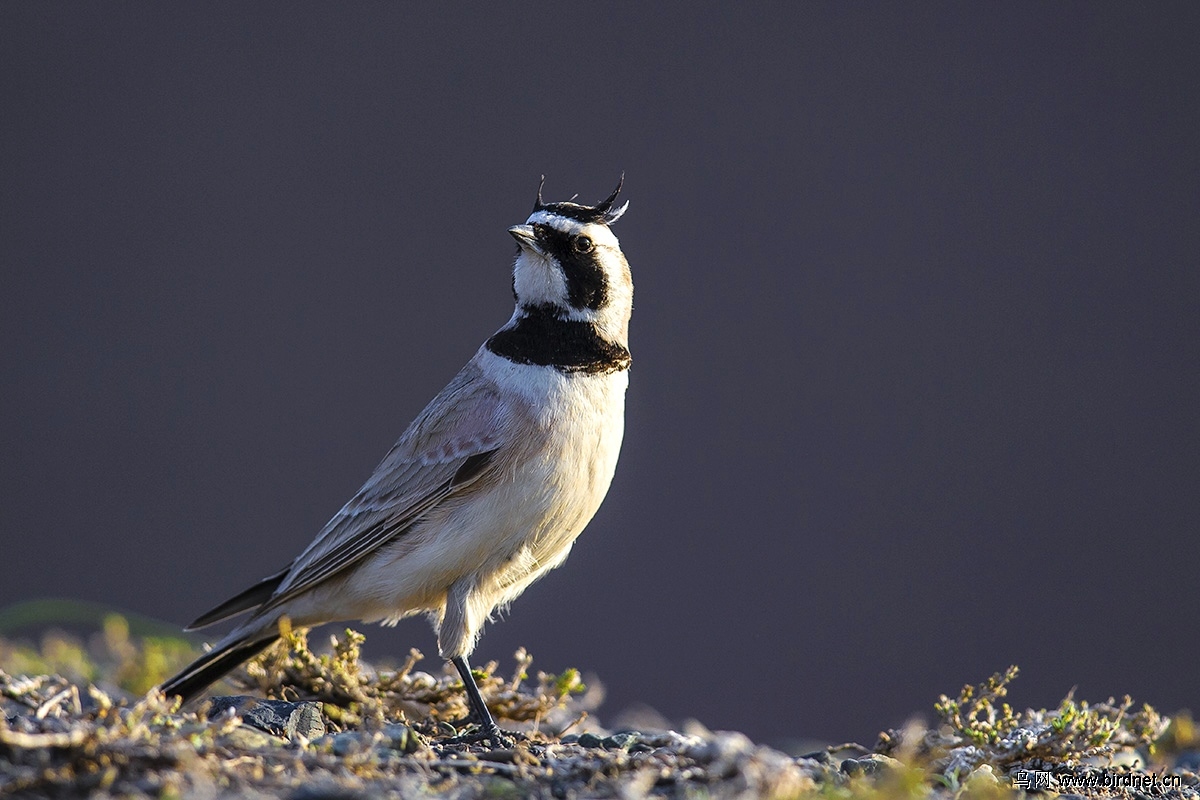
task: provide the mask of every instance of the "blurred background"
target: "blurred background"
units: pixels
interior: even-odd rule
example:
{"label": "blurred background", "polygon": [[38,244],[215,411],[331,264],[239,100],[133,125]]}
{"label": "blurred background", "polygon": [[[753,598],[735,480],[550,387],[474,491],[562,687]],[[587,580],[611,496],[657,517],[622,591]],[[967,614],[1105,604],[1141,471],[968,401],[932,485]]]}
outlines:
{"label": "blurred background", "polygon": [[[484,636],[475,661],[501,660],[526,645],[541,669],[595,671],[609,690],[601,720],[636,702],[769,741],[793,737],[865,740],[1013,662],[1024,670],[1010,697],[1019,706],[1053,704],[1074,685],[1083,699],[1130,693],[1167,711],[1196,707],[1200,477],[1200,48],[1200,5],[1184,3],[682,5],[650,11],[637,5],[416,8],[390,3],[40,4],[0,3],[0,605],[42,596],[71,596],[182,623],[290,561],[362,482],[410,420],[511,313],[509,225],[525,220],[543,172],[547,200],[601,200],[624,170],[629,211],[616,227],[637,283],[626,441],[611,494],[563,568],[529,590]],[[402,657],[410,646],[437,653],[424,621],[368,630],[367,657]]]}

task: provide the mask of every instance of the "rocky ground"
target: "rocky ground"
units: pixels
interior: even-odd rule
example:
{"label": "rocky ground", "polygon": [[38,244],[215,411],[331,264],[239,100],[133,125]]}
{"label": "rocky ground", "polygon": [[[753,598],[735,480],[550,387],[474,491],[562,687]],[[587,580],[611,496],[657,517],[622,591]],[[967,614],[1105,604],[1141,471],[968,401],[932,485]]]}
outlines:
{"label": "rocky ground", "polygon": [[89,643],[53,633],[34,646],[0,643],[0,795],[39,797],[445,797],[673,797],[989,798],[1030,793],[1099,797],[1200,798],[1200,738],[1186,714],[1169,719],[1125,699],[1092,705],[1067,697],[1057,709],[1016,712],[1003,701],[1015,669],[936,703],[937,725],[885,732],[870,746],[846,744],[796,756],[756,744],[740,733],[709,731],[694,723],[682,730],[606,730],[592,714],[597,698],[583,686],[577,671],[530,676],[531,659],[521,651],[509,675],[492,663],[476,675],[500,725],[514,732],[514,745],[495,749],[470,740],[472,729],[455,727],[467,715],[460,682],[453,673],[423,673],[418,652],[397,669],[374,669],[359,659],[360,635],[347,631],[324,656],[312,653],[302,631],[247,666],[233,681],[237,692],[182,711],[149,688],[189,655],[179,642],[131,637],[123,619],[112,617]]}

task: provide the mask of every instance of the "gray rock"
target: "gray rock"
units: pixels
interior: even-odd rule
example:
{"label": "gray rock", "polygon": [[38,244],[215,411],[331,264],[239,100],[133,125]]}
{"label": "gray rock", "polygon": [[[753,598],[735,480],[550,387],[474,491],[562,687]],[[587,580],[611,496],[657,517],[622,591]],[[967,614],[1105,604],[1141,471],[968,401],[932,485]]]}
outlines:
{"label": "gray rock", "polygon": [[691,749],[690,755],[702,763],[713,762],[722,762],[731,763],[743,754],[755,749],[753,743],[743,734],[736,732],[721,731],[713,734],[712,738],[698,746]]}
{"label": "gray rock", "polygon": [[843,773],[852,776],[861,774],[874,775],[899,768],[901,763],[893,758],[883,755],[872,754],[856,758],[845,759],[842,763],[840,768]]}
{"label": "gray rock", "polygon": [[364,751],[370,745],[359,733],[350,731],[336,734],[329,738],[332,754],[342,757],[356,754]]}
{"label": "gray rock", "polygon": [[293,710],[289,716],[285,727],[285,731],[289,740],[294,741],[300,740],[310,741],[324,735],[327,730],[321,706],[314,702],[296,703],[298,707]]}
{"label": "gray rock", "polygon": [[627,750],[638,741],[638,736],[631,733],[618,733],[613,735],[606,737],[601,740],[601,745],[604,749],[613,750]]}
{"label": "gray rock", "polygon": [[302,737],[308,741],[324,735],[326,728],[320,705],[314,702],[293,702],[261,699],[249,696],[219,696],[212,698],[208,711],[208,718],[213,719],[219,716],[233,713],[242,718],[244,724],[292,741]]}
{"label": "gray rock", "polygon": [[383,744],[388,748],[398,752],[407,754],[415,752],[422,747],[422,741],[416,732],[409,726],[401,723],[391,723],[384,726],[381,732]]}
{"label": "gray rock", "polygon": [[703,742],[700,738],[683,734],[673,731],[665,731],[667,732],[644,734],[639,738],[641,742],[655,748],[669,748],[677,750],[688,749],[700,746]]}
{"label": "gray rock", "polygon": [[963,783],[963,785],[979,791],[980,787],[986,787],[998,785],[999,781],[992,766],[988,764],[982,764],[973,771]]}
{"label": "gray rock", "polygon": [[825,766],[831,766],[836,765],[836,760],[831,753],[826,750],[819,750],[796,756],[801,759],[815,761]]}
{"label": "gray rock", "polygon": [[220,737],[221,743],[229,747],[242,750],[255,750],[267,748],[280,747],[287,744],[286,740],[269,734],[255,728],[243,725],[233,729]]}
{"label": "gray rock", "polygon": [[582,747],[589,748],[598,748],[602,747],[603,738],[591,733],[584,733],[578,737],[577,743]]}

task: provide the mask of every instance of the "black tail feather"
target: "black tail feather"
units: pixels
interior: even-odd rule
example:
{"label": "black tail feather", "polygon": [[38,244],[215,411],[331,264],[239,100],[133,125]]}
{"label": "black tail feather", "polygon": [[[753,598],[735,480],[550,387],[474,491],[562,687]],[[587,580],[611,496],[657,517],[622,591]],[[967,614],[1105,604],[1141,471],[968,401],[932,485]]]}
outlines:
{"label": "black tail feather", "polygon": [[191,630],[205,627],[242,612],[261,605],[269,599],[287,575],[289,567],[261,581],[202,615],[184,629]]}
{"label": "black tail feather", "polygon": [[263,639],[248,640],[238,640],[203,655],[162,686],[161,690],[167,697],[180,696],[185,704],[191,701],[213,683],[245,661],[260,653],[280,638],[278,634],[272,634]]}

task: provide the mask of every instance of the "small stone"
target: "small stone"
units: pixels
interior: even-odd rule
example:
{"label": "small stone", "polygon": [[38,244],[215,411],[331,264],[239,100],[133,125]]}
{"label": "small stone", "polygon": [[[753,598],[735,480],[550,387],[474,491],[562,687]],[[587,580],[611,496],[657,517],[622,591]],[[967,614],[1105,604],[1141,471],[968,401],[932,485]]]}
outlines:
{"label": "small stone", "polygon": [[287,744],[286,740],[261,731],[255,728],[242,725],[221,736],[221,740],[224,745],[238,749],[251,750],[282,746]]}
{"label": "small stone", "polygon": [[356,754],[365,750],[366,746],[359,734],[355,732],[344,732],[332,736],[330,741],[333,754],[342,757]]}
{"label": "small stone", "polygon": [[977,790],[981,787],[993,786],[1000,783],[991,765],[987,764],[983,764],[973,770],[963,784],[966,787],[972,787]]}
{"label": "small stone", "polygon": [[209,719],[232,713],[242,718],[243,723],[276,736],[285,737],[295,742],[300,736],[309,741],[325,734],[325,725],[320,705],[312,701],[298,702],[267,700],[243,695],[239,696],[220,696],[212,698],[207,715]]}
{"label": "small stone", "polygon": [[598,748],[602,747],[602,738],[592,733],[584,733],[578,737],[577,741],[580,746],[586,748]]}
{"label": "small stone", "polygon": [[609,750],[628,750],[638,739],[637,735],[630,733],[617,733],[602,739],[600,744],[603,748]]}
{"label": "small stone", "polygon": [[875,775],[894,770],[899,769],[901,765],[899,761],[887,756],[875,754],[870,754],[855,758],[849,758],[842,761],[840,769],[845,774],[852,776],[862,774]]}
{"label": "small stone", "polygon": [[245,713],[258,702],[258,698],[246,695],[236,696],[215,696],[210,699],[206,709],[206,716],[210,721],[221,716],[225,716],[231,713],[237,716],[244,717]]}
{"label": "small stone", "polygon": [[704,743],[697,737],[685,735],[674,731],[667,731],[660,733],[643,734],[641,738],[642,742],[655,748],[669,748],[675,750],[689,749],[699,747]]}
{"label": "small stone", "polygon": [[561,744],[574,744],[579,742],[580,736],[577,734],[568,734],[563,736],[559,740]]}
{"label": "small stone", "polygon": [[292,741],[302,740],[309,741],[323,736],[327,730],[321,707],[318,703],[312,702],[297,703],[288,717],[285,729],[287,737]]}
{"label": "small stone", "polygon": [[381,731],[383,742],[389,749],[408,754],[412,753],[420,749],[422,743],[419,737],[413,729],[407,725],[400,723],[391,723],[384,726]]}
{"label": "small stone", "polygon": [[743,734],[736,732],[722,731],[711,734],[712,738],[692,750],[690,755],[702,763],[717,762],[732,764],[737,757],[754,749],[754,746],[750,739]]}
{"label": "small stone", "polygon": [[245,724],[250,725],[275,735],[282,736],[286,735],[287,720],[291,712],[290,704],[286,707],[281,707],[270,701],[260,701],[250,707],[240,712]]}
{"label": "small stone", "polygon": [[381,765],[396,761],[402,760],[405,756],[403,753],[389,747],[385,743],[381,742],[371,746],[371,752],[373,755],[373,761]]}

